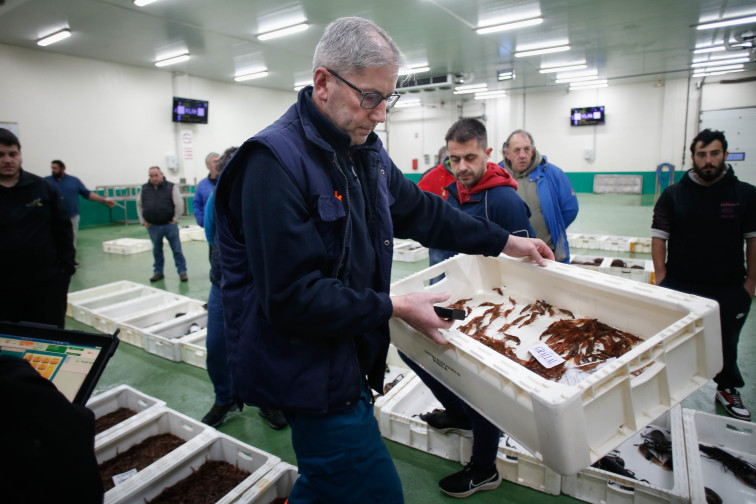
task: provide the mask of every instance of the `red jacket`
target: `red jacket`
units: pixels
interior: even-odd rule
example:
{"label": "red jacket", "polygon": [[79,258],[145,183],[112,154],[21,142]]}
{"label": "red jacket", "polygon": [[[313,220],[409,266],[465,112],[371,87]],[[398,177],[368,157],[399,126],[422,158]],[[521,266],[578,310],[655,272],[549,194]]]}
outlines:
{"label": "red jacket", "polygon": [[423,175],[418,183],[418,187],[424,191],[433,193],[440,196],[446,200],[448,196],[448,192],[445,187],[457,180],[447,167],[448,157],[446,157],[441,163]]}

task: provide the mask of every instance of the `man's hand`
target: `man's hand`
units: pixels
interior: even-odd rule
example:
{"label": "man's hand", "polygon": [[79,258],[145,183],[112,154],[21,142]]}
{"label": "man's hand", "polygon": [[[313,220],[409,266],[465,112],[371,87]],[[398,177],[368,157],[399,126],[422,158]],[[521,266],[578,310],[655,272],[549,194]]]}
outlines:
{"label": "man's hand", "polygon": [[106,199],[103,202],[104,204],[110,208],[113,208],[116,204],[116,202],[112,200]]}
{"label": "man's hand", "polygon": [[143,225],[145,228],[149,228],[151,225],[150,223],[145,221],[143,224]]}
{"label": "man's hand", "polygon": [[538,265],[542,266],[546,265],[545,259],[554,260],[554,254],[542,240],[535,238],[527,238],[510,235],[506,245],[503,250],[504,253],[513,257],[531,257]]}
{"label": "man's hand", "polygon": [[440,319],[433,309],[434,304],[449,300],[450,293],[428,294],[430,293],[411,293],[403,296],[391,296],[391,300],[393,304],[393,316],[397,317],[403,320],[416,330],[429,337],[439,344],[446,344],[449,342],[440,334],[439,328],[448,329],[452,327],[454,321]]}

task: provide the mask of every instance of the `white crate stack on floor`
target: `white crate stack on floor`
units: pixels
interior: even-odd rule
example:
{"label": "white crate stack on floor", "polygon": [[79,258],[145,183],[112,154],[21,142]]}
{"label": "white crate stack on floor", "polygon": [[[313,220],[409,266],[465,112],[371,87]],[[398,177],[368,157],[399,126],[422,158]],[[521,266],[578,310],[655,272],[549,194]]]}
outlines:
{"label": "white crate stack on floor", "polygon": [[194,366],[206,369],[207,350],[206,346],[207,332],[206,328],[201,331],[180,339],[179,346],[181,361]]}
{"label": "white crate stack on floor", "polygon": [[95,445],[102,439],[108,436],[117,429],[122,428],[122,424],[129,422],[139,422],[144,416],[149,414],[152,410],[165,406],[166,402],[143,393],[127,385],[119,385],[109,390],[94,396],[90,398],[86,405],[94,414],[96,420],[121,408],[127,408],[137,412],[135,415],[116,425],[106,430],[101,432],[95,436]]}
{"label": "white crate stack on floor", "polygon": [[298,472],[297,467],[285,462],[279,462],[275,467],[261,478],[237,500],[233,504],[269,504],[275,499],[288,497],[298,477]]}
{"label": "white crate stack on floor", "polygon": [[119,337],[123,341],[138,347],[145,347],[145,334],[150,332],[151,328],[167,321],[171,321],[185,314],[204,313],[203,302],[182,296],[172,295],[173,297],[163,302],[154,304],[151,308],[141,311],[137,311],[118,317],[115,321],[121,330]]}
{"label": "white crate stack on floor", "polygon": [[610,236],[602,236],[598,241],[599,249],[607,251],[612,251],[631,252],[635,238],[632,237],[608,235]]}
{"label": "white crate stack on floor", "polygon": [[707,504],[705,487],[713,490],[721,499],[723,503],[756,503],[756,490],[747,486],[733,474],[732,470],[725,470],[719,461],[709,458],[701,453],[699,444],[715,446],[752,465],[756,465],[756,424],[724,416],[720,416],[693,410],[683,409],[683,420],[691,502],[695,504]]}
{"label": "white crate stack on floor", "polygon": [[651,254],[651,247],[652,239],[649,237],[637,237],[633,239],[631,244],[631,248],[630,252],[639,253],[644,253]]}
{"label": "white crate stack on floor", "polygon": [[68,293],[67,298],[67,310],[66,315],[73,318],[73,305],[79,303],[121,291],[132,289],[143,285],[135,282],[125,280],[121,280],[99,286]]}
{"label": "white crate stack on floor", "polygon": [[[390,343],[386,363],[388,369],[385,374],[384,379],[384,394],[378,395],[373,391],[374,399],[374,415],[377,420],[380,420],[380,412],[384,404],[397,394],[409,381],[409,379],[416,374],[407,367],[406,363],[401,359],[395,346]],[[387,386],[391,388],[386,390]]]}
{"label": "white crate stack on floor", "polygon": [[416,262],[429,257],[429,249],[417,242],[412,240],[401,240],[397,239],[394,241],[393,260],[404,262]]}
{"label": "white crate stack on floor", "polygon": [[653,283],[654,275],[654,269],[652,260],[606,257],[602,271],[608,274],[633,280],[646,283]]}
{"label": "white crate stack on floor", "polygon": [[574,254],[570,256],[570,265],[590,270],[604,272],[605,257],[601,256]]}
{"label": "white crate stack on floor", "polygon": [[194,336],[196,332],[188,332],[195,326],[206,335],[207,317],[207,311],[197,302],[189,304],[190,308],[189,312],[174,318],[168,318],[145,329],[143,333],[143,347],[146,351],[173,361],[181,361],[181,351],[180,344],[183,339]]}
{"label": "white crate stack on floor", "polygon": [[568,242],[571,248],[591,249],[600,250],[599,244],[604,235],[577,233],[567,233]]}
{"label": "white crate stack on floor", "polygon": [[72,318],[89,326],[94,326],[94,314],[99,310],[111,305],[133,300],[150,295],[165,292],[161,290],[139,284],[134,284],[129,288],[127,288],[92,298],[82,300],[82,301],[70,303],[72,314]]}
{"label": "white crate stack on floor", "polygon": [[[167,488],[192,475],[208,460],[224,461],[251,474],[219,500],[215,504],[225,504],[236,503],[242,495],[280,463],[280,458],[246,444],[212,429],[207,434],[198,438],[197,442],[180,447],[171,454],[171,465],[158,468],[156,463],[142,471],[140,480],[129,488],[123,488],[121,492],[108,495],[115,490],[120,490],[120,485],[106,494],[105,504],[115,504],[141,502],[146,502],[158,496]],[[122,485],[126,485],[136,478],[135,476]]]}
{"label": "white crate stack on floor", "polygon": [[[161,290],[157,290],[144,296],[104,306],[92,311],[92,326],[96,329],[104,333],[113,333],[119,325],[119,321],[126,319],[145,313],[152,312],[161,307],[174,305],[184,299],[189,299],[176,294],[172,294]],[[124,336],[120,336],[122,340],[125,341]]]}
{"label": "white crate stack on floor", "polygon": [[114,239],[102,242],[103,252],[124,255],[130,255],[153,250],[152,249],[152,242],[148,239],[124,238]]}
{"label": "white crate stack on floor", "polygon": [[[542,299],[555,306],[585,317],[594,318],[640,337],[644,340],[624,355],[576,385],[570,386],[548,381],[454,329],[443,332],[451,345],[439,346],[396,318],[390,321],[393,343],[551,468],[561,475],[575,474],[618,446],[713,377],[721,367],[721,348],[718,305],[709,300],[550,261],[545,268],[503,255],[496,258],[460,255],[393,284],[391,294],[400,295],[412,292],[452,292],[452,301],[505,286],[504,295],[533,300]],[[426,288],[424,283],[442,273],[447,277],[440,282]]]}
{"label": "white crate stack on floor", "polygon": [[580,500],[596,504],[646,504],[663,503],[684,504],[690,500],[682,410],[682,406],[677,405],[649,425],[669,432],[672,443],[672,471],[668,471],[646,459],[639,451],[639,445],[643,444],[642,432],[638,433],[617,448],[626,469],[635,473],[635,479],[593,467],[589,467],[576,474],[562,478],[562,493]]}

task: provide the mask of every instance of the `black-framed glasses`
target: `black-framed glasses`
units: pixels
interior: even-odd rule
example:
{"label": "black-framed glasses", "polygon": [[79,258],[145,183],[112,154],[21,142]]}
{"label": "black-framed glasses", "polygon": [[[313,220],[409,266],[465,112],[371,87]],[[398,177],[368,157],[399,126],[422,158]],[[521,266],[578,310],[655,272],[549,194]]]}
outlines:
{"label": "black-framed glasses", "polygon": [[334,71],[329,69],[325,69],[330,73],[337,78],[362,95],[360,106],[365,109],[375,109],[384,99],[386,102],[386,109],[389,110],[396,104],[401,95],[394,93],[385,96],[375,91],[367,92],[363,91],[342,77]]}

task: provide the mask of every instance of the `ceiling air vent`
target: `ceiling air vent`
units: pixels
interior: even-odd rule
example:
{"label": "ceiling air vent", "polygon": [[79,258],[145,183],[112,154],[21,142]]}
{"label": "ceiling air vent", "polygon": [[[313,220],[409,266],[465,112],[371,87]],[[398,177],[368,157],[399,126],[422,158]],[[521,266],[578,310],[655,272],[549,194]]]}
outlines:
{"label": "ceiling air vent", "polygon": [[440,74],[440,75],[413,77],[406,79],[400,79],[397,83],[397,92],[410,91],[414,91],[424,90],[431,91],[437,89],[450,89],[454,83],[453,81],[454,77],[452,74]]}

